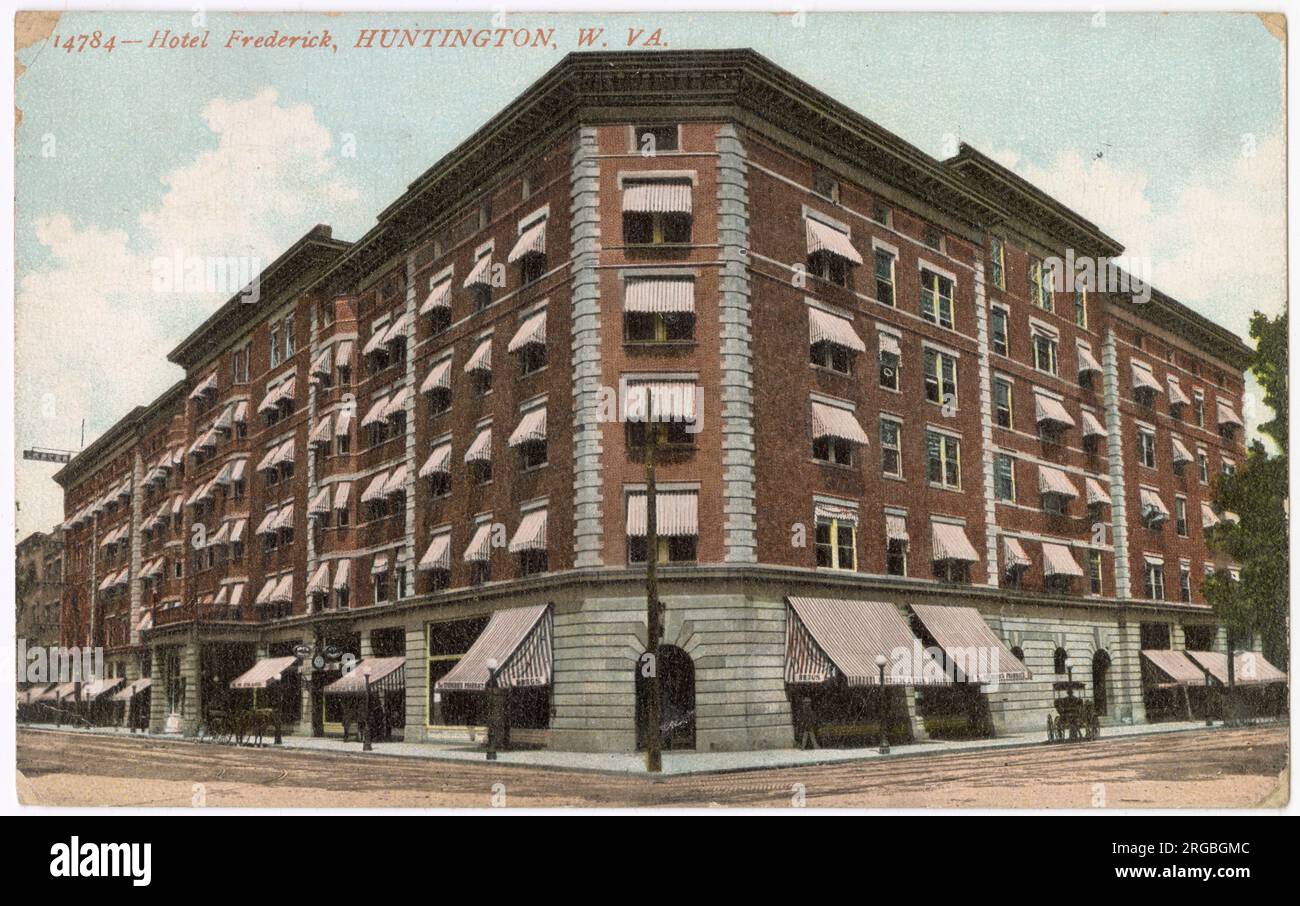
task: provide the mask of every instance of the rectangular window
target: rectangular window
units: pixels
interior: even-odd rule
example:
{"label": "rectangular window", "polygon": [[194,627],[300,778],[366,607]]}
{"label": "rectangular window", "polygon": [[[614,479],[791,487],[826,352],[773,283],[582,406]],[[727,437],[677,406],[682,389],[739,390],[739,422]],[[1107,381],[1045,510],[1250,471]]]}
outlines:
{"label": "rectangular window", "polygon": [[1087,308],[1087,287],[1079,286],[1075,288],[1074,297],[1075,320],[1078,327],[1086,329],[1088,325]]}
{"label": "rectangular window", "polygon": [[1033,363],[1036,370],[1054,375],[1058,374],[1058,347],[1056,339],[1036,331],[1033,335]]}
{"label": "rectangular window", "polygon": [[1203,428],[1205,427],[1205,401],[1203,392],[1198,390],[1193,393],[1195,418],[1197,426]]}
{"label": "rectangular window", "polygon": [[907,542],[896,539],[892,539],[887,542],[886,555],[886,574],[897,576],[907,576]]}
{"label": "rectangular window", "polygon": [[1138,444],[1140,463],[1149,468],[1156,468],[1155,435],[1151,430],[1138,428]]}
{"label": "rectangular window", "polygon": [[296,350],[295,329],[295,324],[291,315],[284,320],[284,358],[287,359],[293,356]]}
{"label": "rectangular window", "polygon": [[1005,290],[1005,249],[1003,241],[999,237],[993,236],[990,241],[990,274],[993,285],[1000,289]]}
{"label": "rectangular window", "polygon": [[1006,310],[1000,307],[991,307],[990,312],[990,338],[992,351],[997,354],[1005,356],[1009,355],[1008,314]]}
{"label": "rectangular window", "polygon": [[882,350],[879,355],[879,386],[883,389],[899,391],[899,379],[900,359],[897,353]]}
{"label": "rectangular window", "polygon": [[1031,258],[1029,269],[1029,292],[1031,302],[1036,306],[1047,311],[1052,311],[1052,282],[1051,269],[1045,266],[1043,262],[1036,258]]}
{"label": "rectangular window", "polygon": [[280,330],[277,325],[270,330],[270,367],[274,370],[281,362],[280,335]]}
{"label": "rectangular window", "polygon": [[995,422],[1000,428],[1013,429],[1012,392],[1011,383],[1005,379],[995,377],[993,385],[993,397]]}
{"label": "rectangular window", "polygon": [[852,453],[853,445],[847,441],[839,438],[829,437],[822,437],[813,439],[813,458],[821,462],[846,466],[852,466]]}
{"label": "rectangular window", "polygon": [[950,489],[960,489],[960,439],[934,431],[927,431],[926,440],[928,467],[928,480],[933,485]]}
{"label": "rectangular window", "polygon": [[1153,600],[1164,600],[1164,581],[1163,564],[1147,561],[1145,573],[1145,593],[1147,598]]}
{"label": "rectangular window", "polygon": [[382,572],[373,575],[374,599],[376,603],[386,602],[389,597],[389,578],[387,572]]}
{"label": "rectangular window", "polygon": [[921,273],[920,315],[925,319],[951,330],[954,326],[953,299],[953,285],[952,280],[924,268]]}
{"label": "rectangular window", "polygon": [[933,227],[926,227],[923,237],[923,241],[928,247],[937,251],[943,251],[944,247],[944,237],[941,231]]}
{"label": "rectangular window", "polygon": [[818,172],[813,175],[812,189],[813,193],[829,201],[838,202],[839,198],[839,184],[837,180],[825,172]]}
{"label": "rectangular window", "polygon": [[1180,537],[1188,537],[1187,504],[1186,499],[1181,497],[1175,497],[1175,520],[1176,532]]}
{"label": "rectangular window", "polygon": [[892,419],[882,418],[880,422],[880,434],[882,475],[901,479],[903,475],[901,456],[901,423]]}
{"label": "rectangular window", "polygon": [[1179,580],[1180,600],[1184,603],[1191,603],[1192,598],[1191,587],[1190,566],[1187,564],[1180,564],[1179,571]]}
{"label": "rectangular window", "polygon": [[1102,554],[1101,550],[1089,549],[1088,554],[1088,572],[1090,589],[1091,593],[1100,595],[1104,593],[1103,580],[1103,567]]}
{"label": "rectangular window", "polygon": [[895,270],[896,260],[894,255],[888,251],[881,249],[876,249],[874,253],[874,270],[877,301],[892,307],[896,305],[895,290]]}
{"label": "rectangular window", "polygon": [[1197,455],[1198,471],[1199,479],[1202,484],[1209,484],[1209,466],[1208,455],[1203,451],[1198,451]]}
{"label": "rectangular window", "polygon": [[924,374],[926,398],[931,402],[954,408],[957,404],[956,359],[952,356],[927,347],[923,352],[924,360]]}
{"label": "rectangular window", "polygon": [[816,547],[817,565],[821,567],[842,570],[856,570],[856,527],[853,523],[843,520],[819,517],[816,524]]}
{"label": "rectangular window", "polygon": [[643,156],[652,157],[659,152],[679,150],[678,128],[676,124],[638,126],[635,130],[635,151],[640,152]]}
{"label": "rectangular window", "polygon": [[998,501],[1010,503],[1016,503],[1014,463],[1013,457],[1007,454],[997,454],[994,465],[995,496]]}

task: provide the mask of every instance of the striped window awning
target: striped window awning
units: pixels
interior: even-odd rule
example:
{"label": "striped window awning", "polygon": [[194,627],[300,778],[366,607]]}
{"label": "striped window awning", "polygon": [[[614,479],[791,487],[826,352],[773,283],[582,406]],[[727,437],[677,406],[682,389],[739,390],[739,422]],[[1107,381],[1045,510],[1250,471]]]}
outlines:
{"label": "striped window awning", "polygon": [[689,182],[660,180],[659,181],[629,182],[624,185],[622,199],[622,213],[665,213],[692,214],[692,187]]}
{"label": "striped window awning", "polygon": [[317,516],[327,514],[331,511],[331,488],[327,486],[320,489],[317,494],[313,497],[309,504],[308,511],[308,516]]}
{"label": "striped window awning", "polygon": [[413,323],[413,317],[408,313],[404,313],[393,322],[385,332],[383,340],[385,345],[406,340],[409,331]]}
{"label": "striped window awning", "polygon": [[437,310],[450,310],[451,304],[452,282],[450,276],[433,286],[421,305],[418,313],[422,316],[427,315]]}
{"label": "striped window awning", "polygon": [[293,574],[289,573],[280,578],[271,594],[270,599],[270,603],[291,603],[293,599]]}
{"label": "striped window awning", "polygon": [[887,541],[905,543],[910,540],[905,516],[893,513],[885,513],[886,537]]}
{"label": "striped window awning", "polygon": [[333,505],[334,509],[339,510],[346,509],[348,505],[352,483],[345,481],[337,484],[333,500]]}
{"label": "striped window awning", "polygon": [[366,658],[361,661],[347,674],[324,688],[324,695],[365,695],[368,687],[371,694],[391,692],[405,692],[404,666],[405,656],[380,658]]}
{"label": "striped window awning", "polygon": [[858,526],[858,513],[856,508],[818,500],[814,505],[814,517],[819,521],[835,521],[842,525]]}
{"label": "striped window awning", "polygon": [[293,463],[295,455],[295,438],[290,438],[280,445],[276,450],[271,463],[272,466],[278,466],[283,463]]}
{"label": "striped window awning", "polygon": [[543,406],[526,412],[522,415],[519,423],[508,439],[508,445],[513,448],[531,442],[544,442],[547,437],[547,409]]}
{"label": "striped window awning", "polygon": [[1111,503],[1109,492],[1102,486],[1098,480],[1091,477],[1085,477],[1085,497],[1087,505],[1091,506],[1096,505],[1102,505],[1109,506]]}
{"label": "striped window awning", "polygon": [[352,340],[347,340],[339,343],[337,348],[336,367],[341,368],[350,367],[352,360],[354,344]]}
{"label": "striped window awning", "polygon": [[328,595],[330,590],[329,561],[323,561],[316,569],[309,580],[306,590],[307,597]]}
{"label": "striped window awning", "polygon": [[879,353],[883,356],[887,354],[901,358],[901,347],[899,341],[899,337],[891,333],[880,331],[878,334],[878,345]]}
{"label": "striped window awning", "polygon": [[207,547],[229,544],[230,532],[231,526],[229,522],[223,522],[216,532],[208,539]]}
{"label": "striped window awning", "polygon": [[395,467],[384,484],[384,495],[389,496],[405,493],[407,480],[409,476],[409,467],[404,464]]}
{"label": "striped window awning", "polygon": [[368,356],[384,350],[385,340],[389,326],[386,322],[373,326],[371,336],[363,347],[363,355]]}
{"label": "striped window awning", "polygon": [[485,562],[490,559],[491,551],[491,537],[492,525],[491,521],[484,521],[477,526],[470,543],[463,554],[464,562]]}
{"label": "striped window awning", "polygon": [[348,435],[353,417],[353,412],[349,409],[342,409],[337,412],[335,420],[334,432],[336,436],[340,437]]}
{"label": "striped window awning", "polygon": [[389,398],[386,395],[380,394],[374,398],[371,406],[363,418],[361,422],[362,427],[368,427],[383,421],[383,412]]}
{"label": "striped window awning", "polygon": [[1238,427],[1244,427],[1244,423],[1230,403],[1221,400],[1217,402],[1217,422],[1220,426],[1227,425]]}
{"label": "striped window awning", "polygon": [[309,374],[315,377],[327,377],[332,374],[333,368],[333,347],[326,347],[318,354],[311,364]]}
{"label": "striped window awning", "polygon": [[189,396],[189,399],[196,400],[206,394],[215,394],[217,391],[217,379],[215,371],[202,380],[193,390]]}
{"label": "striped window awning", "polygon": [[1003,541],[1005,568],[1009,571],[1013,569],[1023,569],[1032,566],[1032,562],[1018,539],[1010,536],[1004,536]]}
{"label": "striped window awning", "polygon": [[435,447],[417,473],[419,478],[429,478],[436,474],[446,474],[450,472],[451,450],[451,445],[449,441]]}
{"label": "striped window awning", "polygon": [[1067,545],[1044,541],[1042,545],[1044,560],[1044,575],[1049,576],[1082,577],[1084,573],[1074,558]]}
{"label": "striped window awning", "polygon": [[216,420],[213,425],[215,429],[228,432],[233,428],[234,420],[235,404],[232,403],[225,408],[222,413]]}
{"label": "striped window awning", "polygon": [[[1237,652],[1233,658],[1233,685],[1263,685],[1287,682],[1287,676],[1257,652]],[[1222,685],[1227,686],[1229,681],[1227,656],[1224,652],[1210,651],[1187,651],[1188,656],[1210,674],[1212,678]]]}
{"label": "striped window awning", "polygon": [[477,258],[474,265],[462,285],[467,288],[477,285],[491,286],[492,255],[490,250]]}
{"label": "striped window awning", "polygon": [[1179,437],[1171,435],[1170,440],[1172,452],[1172,460],[1175,465],[1187,463],[1194,461],[1194,457]]}
{"label": "striped window awning", "polygon": [[320,418],[310,433],[308,440],[310,446],[327,445],[331,443],[333,439],[332,429],[333,423],[333,417],[329,413]]}
{"label": "striped window awning", "polygon": [[1088,410],[1081,410],[1082,430],[1082,435],[1084,438],[1095,437],[1104,437],[1107,433],[1104,426],[1095,414]]}
{"label": "striped window awning", "polygon": [[[897,608],[885,602],[789,596],[787,602],[785,681],[793,685],[821,684],[842,675],[847,686],[869,686],[881,684],[881,672],[876,662],[877,657],[885,657],[884,684],[889,685],[924,685],[949,683],[939,664],[920,647]],[[922,652],[919,665],[911,656],[899,657],[898,652]]]}
{"label": "striped window awning", "polygon": [[1137,391],[1148,391],[1154,393],[1163,393],[1163,389],[1152,373],[1150,366],[1134,361],[1132,367],[1133,388]]}
{"label": "striped window awning", "polygon": [[247,518],[237,518],[232,521],[232,526],[230,534],[230,542],[233,544],[242,542],[245,529],[247,525]]}
{"label": "striped window awning", "polygon": [[1221,520],[1209,503],[1203,501],[1200,505],[1203,528],[1210,528],[1219,524]]}
{"label": "striped window awning", "polygon": [[295,668],[298,664],[298,659],[292,656],[259,659],[252,668],[231,681],[230,689],[263,689],[272,683],[279,682],[285,673]]}
{"label": "striped window awning", "polygon": [[275,589],[277,583],[277,579],[273,577],[265,580],[265,581],[254,601],[255,605],[263,605],[271,602],[271,596]]}
{"label": "striped window awning", "polygon": [[1076,346],[1078,361],[1078,373],[1081,375],[1087,373],[1100,373],[1102,368],[1089,347],[1079,342]]}
{"label": "striped window awning", "polygon": [[268,449],[259,461],[255,471],[262,472],[275,468],[274,458],[279,449],[279,444]]}
{"label": "striped window awning", "polygon": [[350,566],[350,559],[343,559],[338,561],[334,575],[333,588],[338,591],[349,588]]}
{"label": "striped window awning", "polygon": [[533,688],[549,686],[552,681],[552,650],[553,620],[550,605],[543,604],[494,612],[479,637],[452,669],[435,684],[435,691],[484,691],[493,680],[497,688]]}
{"label": "striped window awning", "polygon": [[529,345],[545,345],[547,340],[547,310],[543,309],[525,319],[507,345],[508,353],[514,353]]}
{"label": "striped window awning", "polygon": [[932,561],[951,561],[979,562],[979,558],[973,546],[967,538],[963,526],[955,523],[932,521]]}
{"label": "striped window awning", "polygon": [[434,536],[424,554],[417,565],[418,570],[433,571],[449,571],[451,567],[450,551],[451,547],[451,539],[450,532],[442,532]]}
{"label": "striped window awning", "polygon": [[513,263],[530,254],[545,254],[546,230],[547,218],[543,217],[525,228],[507,256],[508,263]]}
{"label": "striped window awning", "polygon": [[851,320],[810,306],[808,309],[810,345],[814,346],[824,342],[844,348],[854,352],[865,352],[866,348],[865,344],[854,330]]}
{"label": "striped window awning", "polygon": [[294,529],[294,503],[289,503],[278,510],[274,524],[274,529],[277,531]]}
{"label": "striped window awning", "polygon": [[1170,404],[1173,405],[1190,405],[1191,401],[1182,390],[1179,378],[1174,375],[1168,375],[1166,380]]}
{"label": "striped window awning", "polygon": [[274,508],[266,512],[255,531],[256,536],[272,534],[277,530],[274,528],[278,510]]}
{"label": "striped window awning", "polygon": [[848,234],[810,217],[804,217],[808,255],[824,252],[835,255],[855,265],[861,265],[864,261],[852,244]]}
{"label": "striped window awning", "polygon": [[1039,465],[1039,494],[1054,494],[1069,499],[1078,498],[1078,491],[1064,471],[1050,466]]}
{"label": "striped window awning", "polygon": [[[686,537],[698,535],[698,496],[696,491],[666,491],[656,493],[656,527],[658,537]],[[647,494],[643,491],[629,494],[627,500],[626,536],[631,537],[644,537],[647,533]]]}
{"label": "striped window awning", "polygon": [[452,358],[448,356],[435,364],[419,388],[422,394],[430,393],[436,390],[451,390],[451,370]]}
{"label": "striped window awning", "polygon": [[1031,679],[1031,674],[990,628],[977,610],[972,607],[912,604],[911,609],[943,652],[956,681],[983,684],[1010,681],[1023,681]]}
{"label": "striped window awning", "polygon": [[694,422],[696,414],[696,384],[691,380],[630,380],[625,383],[623,406],[625,420],[629,422]]}
{"label": "striped window awning", "polygon": [[405,407],[408,401],[412,398],[413,394],[411,387],[403,386],[388,399],[381,413],[382,418],[387,421],[391,420],[400,415],[405,414]]}
{"label": "striped window awning", "polygon": [[1156,491],[1148,488],[1139,488],[1139,494],[1142,511],[1144,518],[1159,520],[1167,519],[1170,513]]}
{"label": "striped window awning", "polygon": [[361,498],[361,503],[370,503],[384,499],[384,490],[388,477],[389,472],[381,471],[372,478]]}
{"label": "striped window awning", "polygon": [[533,550],[547,550],[547,509],[537,509],[524,514],[517,529],[508,546],[509,552],[514,553]]}
{"label": "striped window awning", "polygon": [[642,277],[628,279],[625,285],[624,306],[625,312],[641,314],[695,314],[695,280],[670,277]]}
{"label": "striped window awning", "polygon": [[814,439],[830,437],[865,446],[869,444],[869,439],[850,410],[814,401],[811,403],[812,435]]}
{"label": "striped window awning", "polygon": [[1053,423],[1069,427],[1075,426],[1074,420],[1067,411],[1061,401],[1040,392],[1034,392],[1035,404],[1035,418],[1037,423]]}
{"label": "striped window awning", "polygon": [[492,364],[491,349],[492,344],[491,337],[483,338],[467,361],[463,369],[465,373],[471,373],[475,371],[491,371]]}
{"label": "striped window awning", "polygon": [[492,450],[492,430],[490,425],[481,429],[465,453],[464,462],[468,463],[479,462],[490,462]]}
{"label": "striped window awning", "polygon": [[248,400],[241,400],[236,405],[233,419],[236,424],[246,424],[248,416]]}

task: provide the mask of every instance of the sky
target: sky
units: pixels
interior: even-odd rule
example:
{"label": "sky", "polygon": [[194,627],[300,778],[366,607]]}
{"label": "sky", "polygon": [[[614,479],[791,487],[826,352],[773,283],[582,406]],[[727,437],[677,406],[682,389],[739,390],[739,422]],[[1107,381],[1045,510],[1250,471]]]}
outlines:
{"label": "sky", "polygon": [[[578,28],[603,28],[604,49],[626,49],[630,27],[667,48],[749,47],[937,158],[948,157],[962,141],[997,159],[1097,224],[1134,254],[1150,259],[1154,285],[1245,338],[1254,309],[1277,315],[1286,306],[1284,47],[1250,14],[1005,14],[805,13],[552,14],[430,13],[318,15],[182,13],[63,14],[52,37],[20,51],[16,156],[15,456],[31,445],[75,450],[92,441],[134,406],[147,403],[183,375],[165,354],[232,294],[160,286],[153,262],[182,255],[238,256],[265,265],[316,223],[330,223],[337,238],[358,239],[407,185],[577,46]],[[356,36],[365,28],[493,28],[555,28],[551,47],[356,49]],[[64,519],[54,466],[16,460],[18,538]],[[225,48],[230,33],[267,34],[331,34],[335,49]],[[144,44],[103,47],[109,36],[143,41],[168,28],[173,35],[208,33],[208,47],[150,50]],[[1268,417],[1252,381],[1244,409],[1251,426]],[[67,50],[67,37],[99,31],[101,47]]]}

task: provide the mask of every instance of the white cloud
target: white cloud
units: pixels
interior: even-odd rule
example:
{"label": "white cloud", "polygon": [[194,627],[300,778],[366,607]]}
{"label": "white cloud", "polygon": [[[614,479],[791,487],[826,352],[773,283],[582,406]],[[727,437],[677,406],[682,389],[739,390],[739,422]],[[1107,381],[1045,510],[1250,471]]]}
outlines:
{"label": "white cloud", "polygon": [[[165,357],[175,343],[234,292],[191,294],[153,292],[151,262],[182,249],[186,255],[253,256],[264,267],[325,214],[357,202],[361,194],[336,170],[329,134],[309,105],[281,106],[274,91],[267,88],[244,100],[213,99],[200,113],[216,144],[161,179],[167,189],[155,207],[140,212],[136,232],[77,223],[62,214],[38,219],[34,232],[49,261],[37,270],[20,266],[15,315],[15,424],[17,445],[74,448],[79,444],[81,419],[86,418],[88,443],[137,404],[147,403],[182,375]],[[48,528],[63,518],[61,493],[50,477],[54,467],[17,460],[18,527],[21,534]]]}

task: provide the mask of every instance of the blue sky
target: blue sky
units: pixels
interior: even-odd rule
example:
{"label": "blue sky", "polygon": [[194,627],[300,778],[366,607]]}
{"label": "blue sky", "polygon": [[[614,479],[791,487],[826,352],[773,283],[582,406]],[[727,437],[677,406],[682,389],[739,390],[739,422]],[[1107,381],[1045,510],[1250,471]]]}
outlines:
{"label": "blue sky", "polygon": [[[151,292],[147,263],[180,248],[188,253],[257,256],[266,262],[317,221],[332,224],[336,237],[357,238],[406,185],[576,46],[577,27],[604,26],[611,50],[624,46],[628,27],[657,28],[669,48],[749,46],[936,157],[948,156],[960,139],[994,156],[1089,217],[1136,253],[1151,256],[1156,285],[1243,335],[1251,310],[1281,311],[1285,292],[1285,220],[1282,46],[1253,15],[1241,14],[1107,14],[1100,28],[1094,14],[807,14],[803,22],[778,14],[508,14],[507,27],[556,26],[556,49],[355,50],[355,34],[363,27],[491,27],[489,12],[341,15],[209,14],[207,50],[148,51],[138,46],[71,55],[44,42],[19,54],[28,68],[16,86],[22,122],[17,135],[16,446],[76,447],[83,417],[89,442],[135,404],[146,402],[181,375],[163,355],[224,298]],[[147,39],[157,29],[196,31],[189,14],[64,14],[56,29],[62,35],[95,31]],[[18,462],[19,536],[62,519],[61,499],[48,467]],[[332,32],[338,52],[218,48],[232,27],[251,32]]]}

